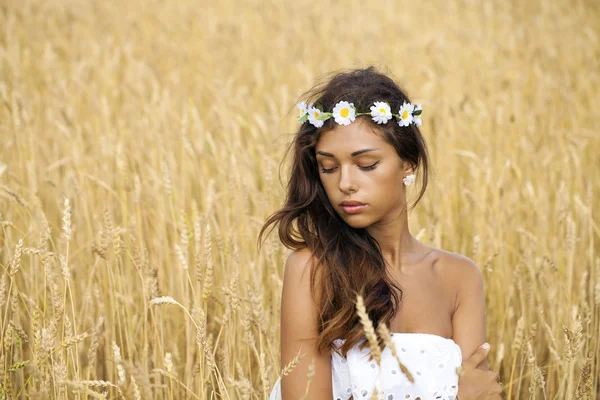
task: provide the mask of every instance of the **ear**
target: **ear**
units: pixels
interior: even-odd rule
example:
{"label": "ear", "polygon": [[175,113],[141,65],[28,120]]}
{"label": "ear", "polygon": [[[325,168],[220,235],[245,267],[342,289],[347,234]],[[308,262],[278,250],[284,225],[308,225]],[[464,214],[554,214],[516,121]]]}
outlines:
{"label": "ear", "polygon": [[403,162],[403,168],[404,176],[406,176],[414,173],[414,169],[412,165],[408,162],[404,161],[406,162]]}

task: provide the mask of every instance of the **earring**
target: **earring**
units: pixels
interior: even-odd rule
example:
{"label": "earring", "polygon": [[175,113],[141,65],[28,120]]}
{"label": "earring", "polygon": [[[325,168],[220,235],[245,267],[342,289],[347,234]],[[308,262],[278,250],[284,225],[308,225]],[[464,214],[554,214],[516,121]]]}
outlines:
{"label": "earring", "polygon": [[404,183],[407,187],[415,182],[415,174],[411,174],[402,179]]}

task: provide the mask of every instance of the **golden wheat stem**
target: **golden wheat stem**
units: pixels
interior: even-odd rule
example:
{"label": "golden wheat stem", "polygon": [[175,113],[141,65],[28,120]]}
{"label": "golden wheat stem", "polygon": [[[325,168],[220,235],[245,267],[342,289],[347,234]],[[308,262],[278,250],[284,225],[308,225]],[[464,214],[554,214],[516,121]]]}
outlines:
{"label": "golden wheat stem", "polygon": [[[181,304],[175,300],[171,297],[166,296],[162,298],[157,298],[153,299],[154,303],[151,300],[151,304],[173,304],[178,306],[182,308],[188,316],[198,331],[200,329],[199,327],[187,309]],[[214,368],[216,375],[217,382],[222,391],[227,395],[227,398],[229,398],[223,379],[218,368]]]}
{"label": "golden wheat stem", "polygon": [[397,361],[402,373],[408,378],[409,382],[414,383],[414,378],[406,366],[401,361],[398,355],[396,347],[388,328],[384,322],[380,322],[377,330],[380,335],[384,340],[386,344],[390,349],[393,356]]}
{"label": "golden wheat stem", "polygon": [[[77,327],[75,313],[73,297],[72,291],[69,282],[67,282],[67,287],[69,294],[71,305],[71,310],[73,317],[73,335],[77,337]],[[76,379],[79,380],[80,378],[79,373],[80,373],[78,345],[76,342],[74,351],[75,353],[75,357],[74,355],[76,368],[75,375]]]}
{"label": "golden wheat stem", "polygon": [[200,397],[194,393],[195,392],[167,371],[161,369],[155,368],[157,369],[153,369],[153,372],[156,372],[164,376],[170,377],[169,378],[173,381],[184,388],[190,395],[199,400],[200,400]]}
{"label": "golden wheat stem", "polygon": [[307,378],[307,383],[305,389],[304,395],[301,398],[301,400],[307,400],[308,398],[308,392],[310,388],[310,386],[312,382],[312,378],[314,377],[315,369],[315,362],[314,357],[308,367]]}
{"label": "golden wheat stem", "polygon": [[155,298],[151,300],[150,304],[154,305],[171,304],[176,305],[182,309],[184,310],[184,311],[190,319],[198,331],[200,329],[198,325],[195,321],[190,313],[185,306],[184,306],[180,303],[169,296],[165,296],[161,297]]}
{"label": "golden wheat stem", "polygon": [[372,322],[369,318],[368,314],[366,310],[363,298],[359,293],[357,296],[356,305],[357,313],[362,324],[364,329],[365,335],[367,338],[372,355],[376,361],[380,366],[381,360],[381,349],[380,349]]}
{"label": "golden wheat stem", "polygon": [[[16,396],[17,399],[20,398],[21,393],[23,392],[32,378],[33,376],[33,374],[30,374],[26,381],[25,381],[23,385],[19,391]],[[5,367],[3,366],[2,366],[3,368]]]}
{"label": "golden wheat stem", "polygon": [[[4,343],[4,334],[6,327],[7,318],[8,314],[8,310],[10,306],[10,301],[7,301],[5,307],[4,317],[2,323],[2,330],[0,333],[0,344]],[[10,299],[11,292],[13,283],[13,279],[9,276],[10,280],[9,287],[6,295],[7,299]],[[6,273],[8,273],[7,270]],[[2,368],[4,367],[3,365]]]}
{"label": "golden wheat stem", "polygon": [[[67,279],[65,283],[65,290],[64,305],[63,309],[65,310],[64,313],[66,316],[66,294],[68,290],[71,304],[71,310],[73,322],[73,335],[77,337],[77,328],[73,297],[70,285],[70,280]],[[75,344],[75,356],[72,355],[72,360],[75,365],[75,376],[78,381],[80,378],[79,374],[80,370],[78,353],[78,344]],[[65,267],[68,271],[70,236],[71,238],[70,227],[69,230],[69,239],[66,244]],[[63,335],[64,333],[64,325],[65,319],[63,315]],[[69,214],[69,228],[70,226],[70,212]]]}

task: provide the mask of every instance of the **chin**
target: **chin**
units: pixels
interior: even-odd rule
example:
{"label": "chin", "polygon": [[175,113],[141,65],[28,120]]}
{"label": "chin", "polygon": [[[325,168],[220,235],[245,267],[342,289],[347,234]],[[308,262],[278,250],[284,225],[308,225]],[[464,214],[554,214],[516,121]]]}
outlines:
{"label": "chin", "polygon": [[358,229],[367,227],[371,225],[371,222],[366,219],[360,218],[360,215],[346,215],[343,219],[347,224],[353,228]]}

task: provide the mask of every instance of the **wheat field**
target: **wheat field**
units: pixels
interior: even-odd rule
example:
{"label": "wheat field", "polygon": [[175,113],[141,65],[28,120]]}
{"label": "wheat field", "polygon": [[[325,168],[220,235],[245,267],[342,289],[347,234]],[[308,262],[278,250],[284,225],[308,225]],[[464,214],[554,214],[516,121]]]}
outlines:
{"label": "wheat field", "polygon": [[434,170],[425,196],[409,217],[412,233],[427,244],[466,255],[476,262],[485,279],[490,368],[500,373],[506,399],[597,399],[600,389],[600,5],[593,0],[515,1],[309,1],[73,0],[0,0],[0,398],[266,399],[279,373],[279,308],[284,260],[289,252],[272,232],[262,247],[257,247],[257,234],[267,216],[283,204],[288,165],[283,153],[297,128],[295,105],[302,93],[331,71],[375,65],[390,73],[415,102],[423,104],[423,127]]}

